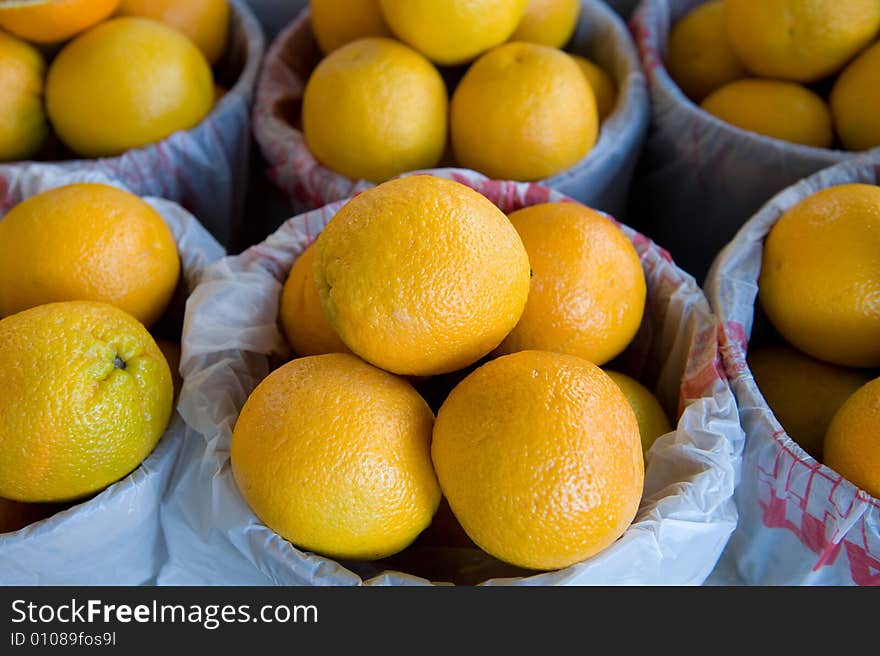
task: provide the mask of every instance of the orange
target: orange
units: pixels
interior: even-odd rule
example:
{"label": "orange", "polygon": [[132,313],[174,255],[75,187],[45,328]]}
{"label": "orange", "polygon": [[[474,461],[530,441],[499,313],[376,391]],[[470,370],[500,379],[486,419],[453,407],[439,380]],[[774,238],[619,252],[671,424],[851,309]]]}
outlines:
{"label": "orange", "polygon": [[848,399],[835,416],[828,430],[824,445],[825,464],[874,497],[880,499],[880,378],[862,387]]}
{"label": "orange", "polygon": [[798,84],[773,80],[743,79],[728,84],[718,89],[703,101],[701,108],[724,121],[742,129],[793,143],[820,148],[832,147],[834,138],[831,112],[824,100],[814,92]]}
{"label": "orange", "polygon": [[0,398],[0,497],[16,501],[39,502],[72,500],[97,492],[131,472],[147,457],[162,436],[171,415],[173,390],[169,368],[162,354],[144,327],[127,313],[107,304],[78,301],[43,305],[0,320],[0,386],[5,391]]}
{"label": "orange", "polygon": [[40,52],[30,45],[0,31],[0,118],[0,162],[26,159],[38,152],[48,136],[48,126],[43,104],[43,90],[46,65]]}
{"label": "orange", "polygon": [[160,141],[175,132],[192,128],[205,118],[213,106],[215,93],[211,69],[201,52],[189,39],[170,27],[149,19],[122,17],[104,22],[71,42],[58,54],[50,66],[46,86],[46,104],[50,121],[63,142],[79,155],[87,157],[116,156],[127,150]]}
{"label": "orange", "polygon": [[845,148],[856,151],[867,150],[880,146],[880,42],[865,51],[840,74],[833,88],[831,96],[831,106],[838,135]]}
{"label": "orange", "polygon": [[209,63],[216,63],[226,50],[229,36],[230,10],[228,0],[187,0],[183,2],[179,0],[122,0],[119,9],[120,15],[145,17],[159,21],[179,31],[191,39],[203,53]]}
{"label": "orange", "polygon": [[529,0],[522,19],[509,40],[532,42],[558,48],[562,48],[571,38],[575,31],[580,13],[580,0]]}
{"label": "orange", "polygon": [[528,0],[379,0],[387,24],[396,36],[438,64],[450,66],[468,63],[484,52],[506,41],[512,34],[522,19]]}
{"label": "orange", "polygon": [[371,38],[355,41],[332,52],[316,68],[306,84],[302,109],[303,131],[309,149],[322,164],[348,177],[379,183],[406,171],[433,167],[438,164],[446,147],[448,102],[446,87],[439,73],[430,62],[413,50],[391,39]]}
{"label": "orange", "polygon": [[407,381],[373,367],[348,354],[329,354],[293,360],[268,376],[250,395],[235,425],[231,445],[231,465],[236,484],[250,507],[265,524],[300,548],[336,558],[373,560],[404,550],[430,523],[440,501],[440,492],[430,459],[430,442],[434,416],[429,407]]}
{"label": "orange", "polygon": [[0,223],[0,316],[6,316],[34,306],[56,301],[75,300],[103,301],[116,305],[149,326],[159,319],[173,295],[180,274],[180,263],[173,235],[159,214],[140,198],[126,191],[103,184],[82,183],[63,186],[33,196],[13,208]]}
{"label": "orange", "polygon": [[300,356],[318,355],[328,353],[346,353],[350,351],[332,327],[324,314],[315,280],[315,247],[313,243],[296,260],[283,287],[280,304],[279,316],[283,331],[293,351]]}
{"label": "orange", "polygon": [[454,92],[451,104],[451,133],[455,156],[461,165],[478,171],[492,178],[528,181],[544,179],[560,173],[582,160],[594,146],[598,138],[599,120],[595,96],[590,85],[570,56],[560,50],[536,44],[516,42],[502,45],[483,56],[470,67]]}
{"label": "orange", "polygon": [[509,353],[525,350],[546,350],[578,355],[600,366],[618,355],[629,345],[639,328],[645,310],[646,288],[645,277],[637,252],[623,232],[605,216],[576,203],[549,203],[532,206],[512,213],[509,218],[523,242],[532,268],[531,285],[528,300],[520,321],[500,346],[499,353]]}
{"label": "orange", "polygon": [[652,392],[638,381],[622,373],[606,370],[605,372],[618,385],[632,407],[638,422],[643,453],[647,453],[656,441],[660,437],[671,431],[672,427],[666,414],[659,401]]}
{"label": "orange", "polygon": [[496,348],[520,319],[529,291],[529,262],[525,247],[507,217],[485,197],[462,184],[426,175],[416,175],[388,182],[353,197],[332,219],[316,241],[316,280],[325,314],[346,345],[365,360],[396,374],[426,376],[452,372],[470,365]]}
{"label": "orange", "polygon": [[724,0],[724,18],[729,42],[737,56],[753,74],[765,77],[802,82],[814,82],[839,71],[849,60],[874,39],[880,29],[880,3],[874,0],[740,0]]}
{"label": "orange", "polygon": [[675,24],[670,34],[666,59],[666,65],[670,75],[688,97],[695,102],[699,103],[715,90],[748,74],[727,41],[723,0],[715,0],[698,6]]}
{"label": "orange", "polygon": [[790,344],[811,356],[835,364],[854,367],[880,367],[880,249],[880,187],[861,184],[847,184],[814,193],[787,211],[772,228],[765,242],[759,286],[759,299],[770,321]]}
{"label": "orange", "polygon": [[748,364],[756,383],[772,411],[789,436],[814,458],[821,461],[823,457],[823,444],[826,432],[834,416],[848,398],[874,377],[867,371],[842,367],[818,361],[787,346],[770,346],[749,351]]}
{"label": "orange", "polygon": [[120,0],[4,0],[0,5],[0,27],[27,40],[39,43],[52,43],[66,40],[109,17],[118,6]]}
{"label": "orange", "polygon": [[502,561],[525,568],[544,570],[563,568],[600,553],[624,533],[636,515],[643,489],[644,464],[637,420],[621,389],[599,367],[574,356],[532,351],[501,357],[482,366],[457,386],[439,410],[433,432],[432,457],[441,488],[462,528],[479,547]]}
{"label": "orange", "polygon": [[603,121],[613,112],[617,99],[617,90],[614,82],[607,72],[586,58],[576,55],[571,55],[588,81],[593,91],[596,100],[599,122]]}
{"label": "orange", "polygon": [[326,55],[352,41],[367,37],[390,37],[391,33],[384,20],[381,10],[379,0],[310,0],[309,4],[313,32],[321,49]]}
{"label": "orange", "polygon": [[172,382],[175,401],[179,396],[183,383],[180,372],[181,348],[179,343],[165,339],[157,338],[156,343],[168,363],[172,378]]}

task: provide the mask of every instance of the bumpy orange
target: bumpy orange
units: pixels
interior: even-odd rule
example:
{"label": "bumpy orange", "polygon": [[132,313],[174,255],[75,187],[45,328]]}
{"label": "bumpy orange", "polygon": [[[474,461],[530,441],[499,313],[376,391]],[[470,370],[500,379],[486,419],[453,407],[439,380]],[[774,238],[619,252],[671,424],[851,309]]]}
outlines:
{"label": "bumpy orange", "polygon": [[580,0],[529,0],[522,19],[511,37],[510,41],[523,41],[537,43],[558,48],[564,47],[571,38],[575,31],[580,13]]}
{"label": "bumpy orange", "polygon": [[171,416],[173,391],[170,371],[165,359],[146,329],[130,315],[108,304],[76,301],[43,305],[0,320],[0,387],[5,391],[0,398],[0,497],[23,502],[69,501],[97,492],[131,472],[149,455],[161,437]]}
{"label": "bumpy orange", "polygon": [[276,370],[260,383],[247,400],[236,423],[231,444],[232,471],[239,490],[261,521],[298,547],[336,558],[371,560],[394,554],[409,545],[430,523],[440,501],[440,490],[430,461],[430,442],[434,416],[427,404],[407,382],[347,354],[330,354],[297,359]]}
{"label": "bumpy orange", "polygon": [[283,287],[280,304],[279,317],[284,333],[293,351],[300,356],[319,355],[329,353],[347,353],[349,350],[328,321],[324,313],[315,280],[315,245],[311,244],[296,260]]}
{"label": "bumpy orange", "polygon": [[434,167],[440,160],[446,147],[448,103],[446,87],[440,74],[428,60],[410,48],[391,39],[371,38],[354,41],[336,50],[322,60],[307,82],[302,105],[303,132],[309,149],[322,164],[350,178],[379,183],[407,171]]}
{"label": "bumpy orange", "polygon": [[386,37],[392,35],[385,22],[380,5],[379,0],[310,0],[311,24],[316,39],[322,51],[327,54],[357,39],[369,37]]}
{"label": "bumpy orange", "polygon": [[523,244],[507,217],[484,196],[462,184],[428,175],[417,175],[394,180],[359,194],[342,207],[317,239],[316,279],[326,317],[348,347],[355,353],[379,367],[398,374],[425,376],[446,373],[466,367],[495,349],[520,319],[529,291],[529,259]]}
{"label": "bumpy orange", "polygon": [[838,366],[816,360],[792,348],[782,345],[752,349],[748,355],[748,364],[756,383],[772,411],[791,439],[817,460],[821,462],[823,458],[823,443],[828,427],[837,412],[850,396],[874,377],[869,371]]}
{"label": "bumpy orange", "polygon": [[32,46],[0,31],[0,115],[3,119],[0,123],[0,162],[26,159],[37,153],[48,135],[48,126],[43,104],[43,90],[46,65],[40,52]]}
{"label": "bumpy orange", "polygon": [[528,0],[380,0],[382,11],[387,24],[396,36],[438,64],[450,66],[464,64],[471,61],[482,53],[506,41],[514,31],[522,18]]}
{"label": "bumpy orange", "polygon": [[183,3],[179,0],[122,0],[119,9],[119,15],[138,16],[157,20],[181,32],[192,40],[204,54],[209,63],[216,63],[226,50],[229,36],[230,10],[228,0],[187,0]]}
{"label": "bumpy orange", "polygon": [[674,25],[669,38],[666,60],[666,64],[670,75],[686,95],[696,102],[700,102],[717,89],[735,80],[746,77],[747,72],[727,42],[723,0],[715,0],[700,5],[691,11]]}
{"label": "bumpy orange", "polygon": [[825,464],[874,497],[880,499],[880,378],[865,385],[849,398],[835,416],[828,430],[824,445],[824,454]]}
{"label": "bumpy orange", "polygon": [[644,312],[647,291],[645,277],[637,252],[623,232],[606,217],[578,203],[546,203],[518,210],[508,217],[523,241],[531,265],[532,273],[529,297],[521,319],[498,349],[501,354],[535,349],[573,354],[602,365],[618,355],[629,345],[639,328]]}
{"label": "bumpy orange", "polygon": [[158,142],[177,131],[191,129],[206,117],[214,105],[214,84],[211,68],[199,49],[187,38],[174,29],[153,20],[133,17],[119,17],[102,23],[69,43],[55,58],[50,66],[46,84],[46,104],[50,121],[63,142],[79,155],[87,157],[116,156],[127,150]]}
{"label": "bumpy orange", "polygon": [[724,121],[742,129],[793,143],[826,149],[832,145],[834,138],[831,112],[824,100],[816,93],[796,83],[758,79],[741,79],[728,84],[716,90],[701,103],[703,109]]}
{"label": "bumpy orange", "polygon": [[442,491],[463,528],[478,546],[500,560],[526,568],[546,570],[566,567],[601,552],[623,534],[635,517],[643,490],[644,464],[637,420],[629,403],[615,382],[596,366],[575,356],[532,351],[502,357],[485,364],[457,386],[438,412],[433,435],[432,456]]}
{"label": "bumpy orange", "polygon": [[31,197],[14,207],[0,223],[0,316],[6,316],[37,305],[58,301],[77,300],[103,301],[118,306],[149,327],[160,318],[174,293],[180,275],[180,262],[174,236],[159,214],[142,199],[124,190],[104,184],[80,183],[58,187]]}
{"label": "bumpy orange", "polygon": [[53,43],[66,40],[109,17],[116,10],[120,0],[7,0],[0,4],[0,27],[27,40],[39,43]]}
{"label": "bumpy orange", "polygon": [[880,258],[880,186],[851,184],[824,189],[808,197],[787,211],[772,228],[765,242],[759,285],[759,299],[769,319],[784,338],[795,347],[813,357],[836,364],[855,367],[880,367]]}
{"label": "bumpy orange", "polygon": [[454,92],[451,104],[451,134],[455,157],[460,164],[494,178],[530,181],[551,177],[576,164],[590,152],[598,139],[599,121],[595,95],[590,85],[570,56],[560,50],[537,44],[517,42],[505,44],[484,55],[469,68]]}

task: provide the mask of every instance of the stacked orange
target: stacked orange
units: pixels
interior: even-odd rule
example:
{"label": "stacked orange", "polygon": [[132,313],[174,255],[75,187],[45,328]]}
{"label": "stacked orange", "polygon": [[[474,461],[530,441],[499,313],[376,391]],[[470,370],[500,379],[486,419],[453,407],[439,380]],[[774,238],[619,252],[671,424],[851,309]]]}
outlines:
{"label": "stacked orange", "polygon": [[[378,559],[403,551],[431,524],[443,497],[442,527],[428,533],[434,541],[450,535],[461,545],[462,532],[448,529],[457,522],[475,546],[509,564],[536,570],[559,569],[593,556],[617,540],[633,521],[642,495],[645,448],[670,425],[654,396],[637,382],[600,369],[625,350],[637,333],[645,311],[646,281],[636,250],[618,226],[605,216],[576,203],[547,203],[505,215],[483,195],[459,183],[425,174],[385,182],[348,200],[294,265],[281,292],[279,320],[295,358],[269,375],[250,395],[235,426],[231,449],[232,472],[244,497],[261,521],[300,548],[336,558]],[[430,393],[453,385],[437,399]]]}
{"label": "stacked orange", "polygon": [[[380,183],[407,171],[436,167],[444,158],[497,179],[540,180],[561,173],[586,157],[597,141],[600,121],[613,111],[616,92],[612,79],[592,62],[571,56],[561,50],[574,34],[581,6],[577,0],[499,0],[437,1],[359,0],[353,3],[336,0],[311,0],[312,30],[325,55],[307,80],[302,107],[303,132],[310,151],[325,166],[348,177]],[[462,74],[449,99],[447,83]]]}

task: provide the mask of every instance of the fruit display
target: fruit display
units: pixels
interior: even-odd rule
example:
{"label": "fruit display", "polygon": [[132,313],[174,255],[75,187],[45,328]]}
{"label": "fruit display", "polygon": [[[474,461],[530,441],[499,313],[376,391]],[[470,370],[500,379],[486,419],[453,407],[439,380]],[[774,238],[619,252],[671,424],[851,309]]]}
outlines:
{"label": "fruit display", "polygon": [[880,145],[880,133],[870,117],[880,114],[880,107],[874,89],[879,69],[872,65],[880,52],[874,44],[880,31],[880,7],[872,0],[821,1],[779,0],[757,3],[750,0],[713,0],[699,5],[677,21],[671,30],[666,62],[672,78],[690,98],[709,113],[738,128],[788,142],[820,148],[839,147],[860,152]]}
{"label": "fruit display", "polygon": [[[743,477],[739,492],[740,526],[732,537],[728,555],[721,561],[719,581],[759,585],[868,584],[873,577],[865,564],[877,533],[870,514],[880,488],[877,480],[880,439],[876,414],[880,398],[877,391],[880,363],[874,348],[880,335],[875,316],[880,267],[875,240],[880,228],[880,190],[877,165],[867,157],[823,171],[778,196],[747,223],[716,261],[705,287],[724,327],[725,360],[746,432]],[[842,558],[825,562],[821,556],[832,536]],[[769,570],[761,561],[784,550],[787,562]],[[823,536],[810,533],[816,517],[836,528]]]}
{"label": "fruit display", "polygon": [[[628,541],[644,530],[645,540],[688,539],[665,520],[667,513],[688,512],[723,543],[730,526],[718,516],[725,504],[697,509],[671,491],[685,480],[703,495],[732,488],[718,482],[732,479],[733,464],[723,458],[708,470],[693,461],[730,438],[704,422],[733,410],[726,384],[715,369],[690,368],[692,359],[717,359],[717,343],[696,335],[714,335],[715,325],[698,290],[653,243],[604,215],[538,185],[496,181],[454,169],[404,176],[372,187],[349,199],[291,219],[264,242],[220,263],[188,304],[187,342],[197,355],[189,360],[187,398],[223,397],[233,402],[195,408],[188,421],[205,435],[205,449],[196,448],[171,488],[166,523],[174,527],[169,563],[160,571],[159,584],[200,584],[216,578],[257,584],[269,570],[276,583],[333,585],[360,581],[484,583],[500,576],[535,584],[582,577],[598,557],[620,563],[596,568],[598,580],[622,581]],[[689,562],[656,569],[665,576],[698,577],[720,553],[713,546]],[[707,443],[693,444],[690,432],[675,433],[679,419],[692,426],[703,425]],[[669,463],[648,486],[646,474],[654,457]],[[654,517],[663,539],[639,521],[639,513]],[[212,560],[229,562],[229,573],[218,573]],[[661,369],[671,376],[666,387],[656,385]]]}
{"label": "fruit display", "polygon": [[275,183],[289,196],[296,211],[311,210],[408,172],[458,166],[503,180],[538,181],[594,207],[622,215],[626,206],[623,191],[647,128],[648,111],[644,77],[638,66],[636,52],[623,21],[599,0],[480,0],[476,2],[397,2],[373,0],[342,4],[334,0],[315,0],[276,38],[268,52],[254,111],[254,131]]}

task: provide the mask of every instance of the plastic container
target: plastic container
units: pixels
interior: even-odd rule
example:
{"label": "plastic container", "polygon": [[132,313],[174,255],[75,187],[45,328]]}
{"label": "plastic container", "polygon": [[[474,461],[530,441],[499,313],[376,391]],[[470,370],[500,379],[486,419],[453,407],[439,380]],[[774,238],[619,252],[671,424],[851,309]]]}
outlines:
{"label": "plastic container", "polygon": [[[133,472],[94,496],[15,532],[0,534],[0,585],[136,585],[153,583],[166,551],[159,527],[159,502],[168,482],[185,430],[183,420],[175,412],[166,432],[152,453]],[[186,294],[196,286],[204,269],[224,255],[223,249],[190,213],[171,201],[145,198],[161,215],[173,232],[181,258],[182,272],[180,292],[160,322],[166,329],[180,320]],[[52,171],[41,165],[6,166],[0,173],[0,213],[4,213],[24,199],[52,188],[77,182],[98,182],[126,188],[94,171],[71,173]]]}
{"label": "plastic container", "polygon": [[[636,520],[619,541],[592,559],[559,571],[531,575],[500,565],[477,549],[408,549],[397,557],[373,563],[343,563],[299,550],[261,523],[245,503],[233,480],[229,463],[229,442],[241,407],[255,386],[289,354],[278,324],[279,295],[292,264],[346,201],[340,201],[291,219],[264,242],[212,266],[188,301],[182,367],[185,381],[179,409],[187,425],[187,437],[173,481],[163,505],[162,524],[168,540],[169,558],[159,577],[159,584],[178,585],[224,584],[241,585],[415,585],[433,582],[503,585],[612,584],[701,584],[714,566],[737,520],[732,500],[735,466],[743,439],[733,396],[721,369],[717,322],[696,282],[673,264],[667,253],[641,235],[625,227],[643,262],[649,290],[646,318],[632,345],[613,366],[642,380],[655,391],[670,416],[677,417],[677,429],[660,438],[648,454],[644,497]],[[448,169],[431,172],[474,187],[507,212],[529,205],[566,199],[563,195],[537,184],[493,181],[471,171]]]}

